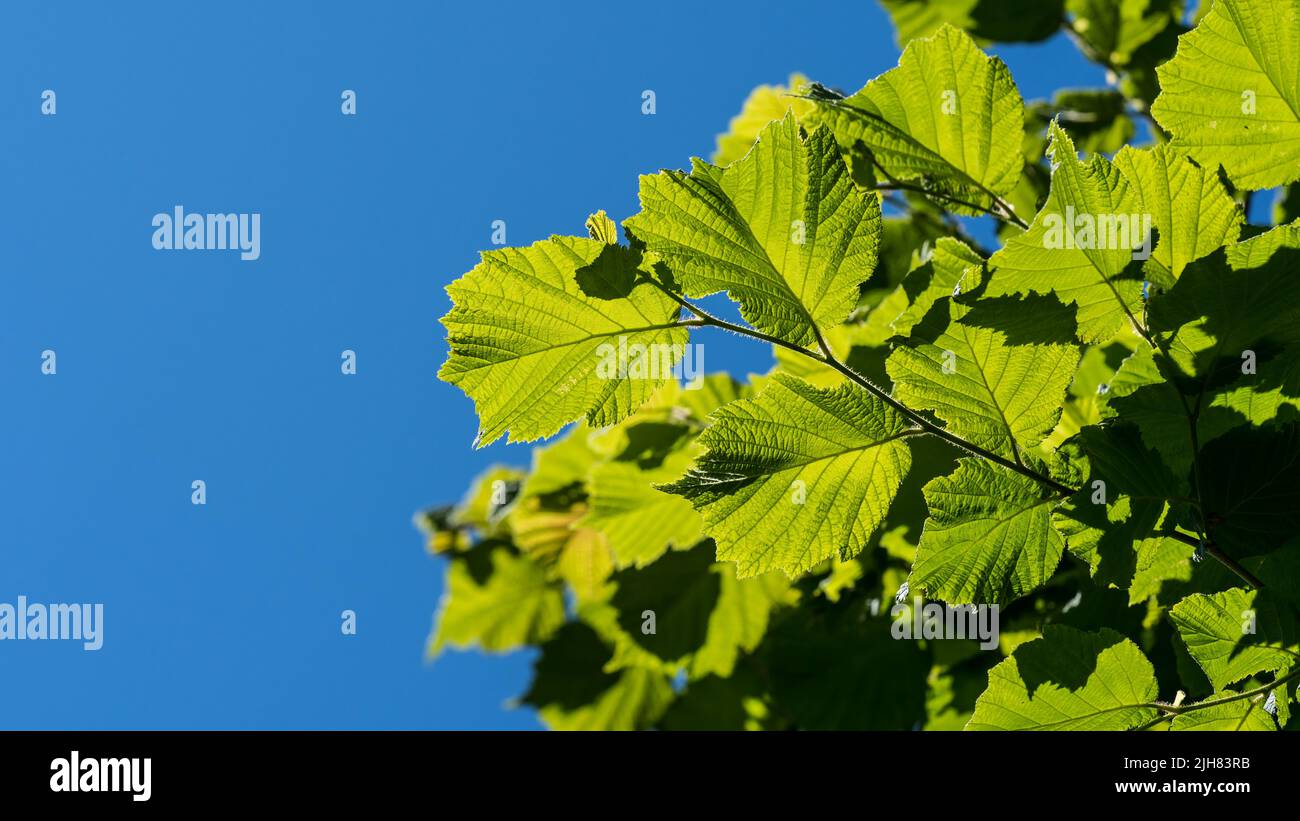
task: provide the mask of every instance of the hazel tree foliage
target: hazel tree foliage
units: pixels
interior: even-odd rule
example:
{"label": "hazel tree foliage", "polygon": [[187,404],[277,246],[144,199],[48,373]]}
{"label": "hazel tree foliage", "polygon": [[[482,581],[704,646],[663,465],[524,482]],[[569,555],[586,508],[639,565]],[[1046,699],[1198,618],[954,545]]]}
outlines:
{"label": "hazel tree foliage", "polygon": [[[883,0],[903,49],[897,65],[850,93],[802,75],[756,89],[720,138],[715,157],[639,178],[639,211],[618,223],[598,210],[580,231],[492,252],[446,288],[454,305],[443,319],[450,353],[438,375],[472,399],[481,425],[474,443],[537,442],[530,466],[495,466],[476,479],[462,501],[417,516],[448,575],[428,649],[536,650],[533,680],[519,700],[555,729],[1294,730],[1300,658],[1300,194],[1300,0],[1213,0],[1191,17],[1176,0],[1068,0],[1053,2]],[[1027,102],[990,43],[1040,41],[1062,30],[1113,82]],[[731,332],[774,353],[770,373],[682,378],[703,330]],[[925,622],[934,604],[944,613],[991,612],[998,629],[989,642],[934,630],[900,637],[898,626]],[[1247,222],[1251,199],[1278,190],[1275,225]],[[995,227],[999,248],[979,245],[969,231],[979,219]],[[731,320],[700,305],[719,293],[735,304]]]}

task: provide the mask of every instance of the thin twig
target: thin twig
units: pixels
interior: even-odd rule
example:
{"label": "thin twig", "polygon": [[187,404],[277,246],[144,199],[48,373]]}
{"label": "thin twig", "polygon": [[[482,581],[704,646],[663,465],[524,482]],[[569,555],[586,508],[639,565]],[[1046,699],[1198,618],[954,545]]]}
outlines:
{"label": "thin twig", "polygon": [[1137,706],[1149,707],[1162,711],[1162,715],[1133,729],[1137,731],[1146,730],[1174,717],[1246,699],[1257,699],[1278,688],[1283,687],[1290,681],[1300,676],[1300,666],[1287,674],[1265,685],[1218,699],[1200,701],[1188,704],[1153,702]]}
{"label": "thin twig", "polygon": [[[928,433],[976,456],[995,463],[1047,486],[1063,497],[1075,495],[1079,490],[964,439],[907,406],[848,365],[837,358],[819,331],[813,326],[820,353],[772,335],[719,318],[692,303],[651,277],[646,277],[649,282],[693,314],[697,318],[680,320],[678,324],[685,327],[712,326],[788,349],[834,369],[890,406],[914,424],[918,430]],[[1187,545],[1200,548],[1254,588],[1261,589],[1264,585],[1260,580],[1206,540],[1174,530],[1168,536]]]}

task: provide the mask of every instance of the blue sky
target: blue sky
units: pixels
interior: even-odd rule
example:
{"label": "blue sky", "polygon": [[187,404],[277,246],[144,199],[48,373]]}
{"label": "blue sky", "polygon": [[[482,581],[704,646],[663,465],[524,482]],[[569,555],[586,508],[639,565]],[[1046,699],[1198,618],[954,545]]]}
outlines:
{"label": "blue sky", "polygon": [[[91,653],[70,642],[0,642],[0,728],[531,728],[537,719],[502,705],[526,687],[531,657],[449,653],[430,666],[421,658],[444,568],[424,553],[410,516],[426,505],[458,498],[472,477],[491,462],[528,463],[525,445],[471,450],[476,424],[468,399],[433,376],[446,351],[438,319],[449,306],[442,287],[473,265],[497,218],[505,220],[511,245],[580,230],[586,214],[602,207],[621,220],[636,209],[636,176],[707,154],[751,87],[799,72],[851,91],[898,60],[892,30],[880,8],[865,0],[833,10],[776,3],[662,2],[632,7],[525,3],[6,3],[0,13],[4,274],[0,279],[0,476],[0,601],[103,602],[104,648]],[[261,258],[242,262],[235,251],[154,251],[151,219],[177,205],[193,211],[261,213]],[[1045,96],[1058,86],[1100,85],[1103,76],[1059,37],[1044,46],[1000,48],[1026,98]],[[710,338],[708,369],[764,370],[771,356],[736,340]],[[340,375],[342,350],[357,351],[358,375]],[[357,116],[339,112],[343,89],[357,91]],[[57,376],[41,375],[41,351],[57,352]],[[358,635],[341,635],[340,612],[357,613]],[[208,504],[191,505],[191,481],[206,481]],[[57,115],[39,113],[44,89],[57,93]],[[639,112],[644,88],[658,95],[654,117]]]}

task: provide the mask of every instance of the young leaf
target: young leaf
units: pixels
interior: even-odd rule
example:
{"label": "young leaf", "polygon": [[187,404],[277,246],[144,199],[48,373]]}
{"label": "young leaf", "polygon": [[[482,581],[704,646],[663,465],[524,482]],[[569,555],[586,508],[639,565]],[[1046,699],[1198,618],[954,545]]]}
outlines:
{"label": "young leaf", "polygon": [[[899,286],[906,305],[890,322],[893,332],[905,337],[911,334],[916,325],[921,322],[937,300],[972,291],[979,286],[982,278],[985,260],[967,245],[950,237],[937,239],[930,258],[910,271]],[[882,303],[878,311],[886,306]]]}
{"label": "young leaf", "polygon": [[741,112],[730,120],[728,132],[717,136],[717,146],[711,160],[714,165],[725,166],[744,157],[753,146],[761,131],[771,122],[780,120],[790,111],[798,120],[814,108],[814,104],[804,98],[796,96],[808,83],[808,79],[799,73],[790,74],[787,84],[774,86],[764,85],[755,88],[744,102]]}
{"label": "young leaf", "polygon": [[1157,717],[1157,708],[1150,706],[1158,694],[1153,666],[1132,641],[1107,628],[1095,634],[1060,625],[1047,625],[1042,638],[1023,644],[989,673],[989,687],[979,698],[967,730],[1123,730],[1137,727]]}
{"label": "young leaf", "polygon": [[[1080,491],[1063,502],[1052,514],[1053,525],[1066,538],[1070,552],[1087,563],[1098,583],[1129,589],[1138,571],[1139,555],[1145,548],[1147,568],[1155,561],[1162,537],[1151,538],[1164,519],[1168,501],[1186,490],[1151,449],[1144,447],[1135,426],[1122,424],[1105,427],[1092,426],[1083,430],[1077,441],[1088,458],[1089,474]],[[1181,552],[1188,554],[1191,550],[1184,545]]]}
{"label": "young leaf", "polygon": [[609,425],[629,415],[673,375],[660,372],[635,373],[634,366],[650,367],[649,357],[633,358],[625,369],[617,367],[617,350],[637,350],[631,346],[681,353],[688,331],[675,324],[681,306],[647,283],[635,284],[620,299],[588,295],[594,284],[630,285],[640,260],[631,250],[589,238],[554,237],[527,247],[485,252],[479,265],[447,287],[454,308],[441,320],[447,329],[451,352],[438,377],[461,388],[475,403],[481,425],[475,446],[487,446],[508,432],[510,441],[529,441],[550,436],[569,423],[584,417],[594,425]]}
{"label": "young leaf", "polygon": [[791,716],[798,727],[811,730],[909,730],[925,718],[925,682],[929,667],[928,657],[914,641],[894,639],[886,618],[868,618],[854,611],[817,613],[801,608],[776,624],[764,646],[764,657],[772,675],[772,697],[780,713]]}
{"label": "young leaf", "polygon": [[1009,239],[1004,247],[992,256],[986,296],[1054,292],[1063,303],[1076,305],[1079,338],[1086,342],[1105,342],[1141,313],[1142,278],[1140,264],[1135,264],[1132,249],[1143,242],[1138,200],[1118,168],[1104,158],[1096,155],[1081,163],[1067,134],[1054,122],[1049,128],[1049,148],[1053,169],[1049,199],[1025,233]]}
{"label": "young leaf", "polygon": [[728,404],[715,412],[711,426],[699,438],[708,451],[684,477],[661,489],[687,497],[704,516],[706,534],[716,540],[718,560],[734,561],[740,578],[779,569],[794,577],[835,556],[848,557],[858,554],[883,520],[911,461],[904,437],[913,431],[899,413],[852,382],[830,390],[818,390],[785,375],[777,375],[757,397]]}
{"label": "young leaf", "polygon": [[[1263,707],[1265,699],[1262,697],[1238,700],[1177,715],[1173,718],[1170,729],[1176,731],[1274,731],[1278,729],[1277,721]],[[1216,693],[1205,701],[1212,701],[1236,695],[1230,691]]]}
{"label": "young leaf", "polygon": [[545,644],[535,666],[534,678],[529,690],[521,699],[522,703],[536,708],[542,720],[553,730],[625,730],[645,729],[653,725],[668,707],[673,695],[669,680],[659,672],[643,668],[628,668],[617,673],[606,673],[603,668],[612,654],[590,627],[579,622],[570,622]]}
{"label": "young leaf", "polygon": [[1143,214],[1149,214],[1159,235],[1151,259],[1169,281],[1176,280],[1188,264],[1212,253],[1222,246],[1236,242],[1243,220],[1243,215],[1225,189],[1215,169],[1202,168],[1167,145],[1161,145],[1150,148],[1136,149],[1126,146],[1115,156],[1114,163],[1127,178]]}
{"label": "young leaf", "polygon": [[1300,531],[1300,426],[1293,423],[1278,427],[1271,426],[1259,429],[1240,427],[1205,446],[1200,457],[1202,502],[1209,525],[1211,538],[1230,555],[1241,557],[1273,551]]}
{"label": "young leaf", "polygon": [[446,643],[462,649],[476,645],[489,652],[502,652],[543,640],[564,622],[564,605],[561,590],[549,581],[541,568],[525,556],[515,555],[503,548],[495,548],[490,554],[492,570],[483,584],[474,578],[467,560],[452,560],[447,576],[446,590],[428,651],[431,656],[438,655]]}
{"label": "young leaf", "polygon": [[594,468],[591,475],[590,510],[577,524],[599,531],[605,535],[621,568],[631,565],[642,567],[654,561],[670,547],[688,548],[700,539],[703,523],[699,513],[685,500],[657,489],[654,484],[667,482],[682,475],[695,455],[694,449],[681,449],[671,454],[655,467],[643,468],[631,461],[609,462]]}
{"label": "young leaf", "polygon": [[887,371],[895,383],[895,396],[909,407],[933,410],[951,431],[973,443],[1016,461],[1024,450],[1034,450],[1057,422],[1064,397],[1080,358],[1075,345],[1043,344],[1010,345],[1004,332],[964,323],[970,309],[950,299],[939,301],[904,346],[897,347],[886,362]]}
{"label": "young leaf", "polygon": [[1209,12],[1192,31],[1179,38],[1176,56],[1157,69],[1161,90],[1151,110],[1155,118],[1173,137],[1174,147],[1190,154],[1200,165],[1210,168],[1222,166],[1235,185],[1247,189],[1271,188],[1300,178],[1300,50],[1300,0],[1216,0]]}
{"label": "young leaf", "polygon": [[1065,542],[1052,526],[1050,515],[1057,496],[1035,481],[979,459],[961,459],[954,474],[932,480],[923,490],[931,513],[924,526],[909,583],[910,590],[924,590],[931,597],[955,604],[1004,604],[1041,586],[1059,565]]}
{"label": "young leaf", "polygon": [[1294,608],[1263,591],[1250,591],[1235,588],[1214,594],[1192,594],[1170,609],[1170,617],[1189,651],[1217,690],[1249,677],[1262,673],[1275,673],[1295,665],[1300,659],[1300,632]]}
{"label": "young leaf", "polygon": [[[830,125],[840,143],[848,148],[861,140],[891,179],[923,183],[940,195],[941,205],[956,212],[974,215],[995,207],[997,199],[1014,190],[1022,169],[1023,103],[1007,68],[999,58],[985,56],[966,33],[945,24],[931,37],[909,43],[896,67],[869,82],[859,91],[846,99],[820,94],[818,118]],[[976,207],[951,201],[953,197]]]}
{"label": "young leaf", "polygon": [[813,344],[819,333],[843,321],[856,304],[859,284],[869,277],[875,265],[881,229],[879,201],[874,193],[858,191],[848,177],[848,170],[829,131],[820,127],[804,138],[792,113],[763,129],[753,150],[724,169],[696,160],[691,174],[669,171],[641,177],[641,212],[624,222],[628,232],[666,263],[687,297],[703,297],[723,290],[740,303],[742,316],[758,330],[799,345]]}

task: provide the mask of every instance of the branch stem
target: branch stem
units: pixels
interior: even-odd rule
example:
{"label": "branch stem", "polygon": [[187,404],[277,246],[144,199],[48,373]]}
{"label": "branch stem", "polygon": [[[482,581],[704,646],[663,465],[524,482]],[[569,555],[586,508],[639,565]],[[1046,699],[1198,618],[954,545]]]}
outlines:
{"label": "branch stem", "polygon": [[[646,279],[696,317],[680,320],[678,324],[684,327],[715,327],[790,350],[835,370],[885,403],[912,422],[916,430],[933,435],[960,449],[1039,482],[1064,497],[1078,493],[1079,489],[1073,488],[1018,461],[1007,458],[966,440],[899,401],[888,392],[836,357],[819,330],[813,328],[819,352],[772,335],[722,319],[701,308],[652,278]],[[1200,548],[1254,588],[1261,589],[1264,583],[1207,540],[1174,530],[1167,536],[1190,546]]]}
{"label": "branch stem", "polygon": [[1141,706],[1151,707],[1161,711],[1162,715],[1134,729],[1136,731],[1146,730],[1174,717],[1246,699],[1257,699],[1284,685],[1300,676],[1300,666],[1285,675],[1265,685],[1218,699],[1209,699],[1189,704],[1182,704],[1176,700],[1173,704],[1158,702],[1149,703]]}

